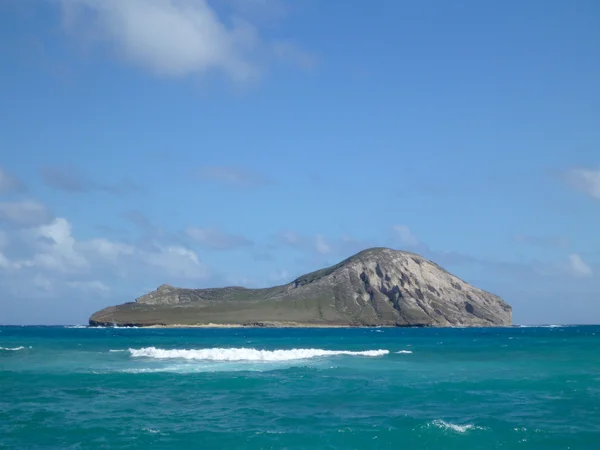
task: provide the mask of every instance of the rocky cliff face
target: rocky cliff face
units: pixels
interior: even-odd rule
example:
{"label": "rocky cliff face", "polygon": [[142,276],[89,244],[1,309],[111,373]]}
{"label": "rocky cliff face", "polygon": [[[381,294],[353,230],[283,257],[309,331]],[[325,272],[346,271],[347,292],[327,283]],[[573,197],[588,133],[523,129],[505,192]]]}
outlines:
{"label": "rocky cliff face", "polygon": [[288,284],[265,289],[248,289],[237,287],[210,289],[182,289],[164,285],[130,303],[98,311],[90,319],[90,325],[190,325],[223,324],[257,326],[443,326],[503,326],[512,324],[512,308],[497,296],[473,287],[430,261],[416,254],[384,248],[375,248],[363,251],[334,266],[302,276]]}

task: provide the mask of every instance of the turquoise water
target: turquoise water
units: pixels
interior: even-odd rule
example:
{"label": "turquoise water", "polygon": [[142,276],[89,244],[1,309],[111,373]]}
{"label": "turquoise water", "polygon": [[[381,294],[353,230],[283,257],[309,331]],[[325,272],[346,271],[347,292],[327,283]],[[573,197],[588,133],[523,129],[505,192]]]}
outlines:
{"label": "turquoise water", "polygon": [[53,327],[0,327],[0,448],[30,449],[41,448],[70,449],[102,448],[159,449],[284,449],[379,449],[600,449],[600,326],[484,329],[140,329],[97,329]]}

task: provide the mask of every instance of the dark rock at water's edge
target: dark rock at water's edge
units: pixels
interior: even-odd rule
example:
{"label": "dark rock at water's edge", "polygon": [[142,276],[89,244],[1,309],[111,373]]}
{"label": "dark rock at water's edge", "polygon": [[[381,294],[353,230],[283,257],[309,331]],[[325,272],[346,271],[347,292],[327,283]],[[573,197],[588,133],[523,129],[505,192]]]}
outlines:
{"label": "dark rock at water's edge", "polygon": [[333,266],[301,276],[289,284],[261,289],[234,287],[203,289],[185,289],[163,284],[154,291],[140,297],[133,302],[106,308],[93,314],[89,321],[91,326],[226,326],[269,327],[298,326],[305,327],[343,326],[352,327],[381,326],[420,327],[439,326],[506,326],[512,324],[512,308],[499,297],[470,285],[432,262],[414,253],[383,248],[371,248],[363,251]]}

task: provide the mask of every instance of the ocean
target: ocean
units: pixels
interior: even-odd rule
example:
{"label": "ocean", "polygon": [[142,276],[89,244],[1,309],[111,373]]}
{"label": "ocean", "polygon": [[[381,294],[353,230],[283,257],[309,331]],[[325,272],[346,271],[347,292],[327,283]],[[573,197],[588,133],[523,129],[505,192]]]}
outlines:
{"label": "ocean", "polygon": [[338,329],[149,329],[44,327],[0,327],[0,449],[485,449],[600,449],[600,326],[561,326],[470,329],[396,328]]}

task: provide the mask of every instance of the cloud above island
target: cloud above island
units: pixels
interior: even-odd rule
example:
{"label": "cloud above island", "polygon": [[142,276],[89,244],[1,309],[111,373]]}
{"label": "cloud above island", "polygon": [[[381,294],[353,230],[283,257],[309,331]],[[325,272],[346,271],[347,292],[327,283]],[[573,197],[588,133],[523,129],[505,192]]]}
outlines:
{"label": "cloud above island", "polygon": [[[449,252],[432,249],[406,225],[395,225],[388,228],[389,234],[381,233],[381,240],[366,240],[343,236],[327,236],[323,233],[308,235],[289,230],[271,236],[270,241],[260,243],[216,227],[189,227],[182,231],[169,232],[154,224],[140,211],[130,210],[123,215],[137,225],[142,238],[136,240],[110,239],[102,236],[77,239],[74,225],[65,217],[51,217],[43,224],[22,223],[0,232],[0,286],[8,297],[18,301],[51,300],[80,298],[93,299],[99,305],[115,303],[114,295],[127,291],[122,301],[133,300],[133,291],[138,295],[150,280],[193,287],[232,284],[256,287],[287,282],[299,275],[336,263],[365,248],[376,246],[384,246],[401,249],[405,247],[430,259],[456,274],[465,275],[467,280],[484,289],[488,287],[472,280],[473,274],[483,274],[485,279],[493,279],[492,289],[502,296],[502,285],[526,284],[550,289],[554,286],[580,285],[591,290],[589,282],[595,279],[595,267],[582,254],[571,252],[563,258],[549,261],[508,262],[482,259],[458,252]],[[239,250],[252,260],[252,254],[268,248],[273,256],[259,262],[265,267],[256,271],[237,266],[221,273],[207,254],[202,259],[197,249],[214,251]],[[285,248],[296,250],[297,258],[285,258]]]}
{"label": "cloud above island", "polygon": [[[66,217],[53,215],[49,207],[37,199],[18,196],[16,200],[0,201],[0,286],[11,301],[27,301],[84,298],[99,305],[114,303],[113,296],[131,301],[152,280],[190,287],[203,287],[233,284],[255,287],[287,282],[299,275],[334,264],[368,247],[383,246],[412,251],[421,254],[478,286],[503,295],[504,286],[525,284],[548,290],[558,286],[580,286],[583,291],[592,289],[598,266],[587,254],[578,253],[569,241],[556,236],[515,235],[514,242],[559,252],[554,258],[542,260],[502,261],[477,257],[456,251],[442,251],[431,248],[408,224],[399,223],[382,230],[378,238],[367,239],[321,232],[307,234],[291,229],[252,238],[211,225],[195,225],[180,229],[168,229],[154,223],[139,209],[124,210],[119,216],[136,227],[118,239],[104,236],[77,237],[76,228]],[[237,251],[236,257],[253,261],[262,268],[247,268],[241,263],[233,268],[218,267],[226,262],[214,252]],[[225,184],[239,187],[260,176],[251,172],[220,171],[227,174]],[[74,192],[92,192],[93,188],[81,176],[71,187]],[[488,286],[484,280],[493,280]]]}

